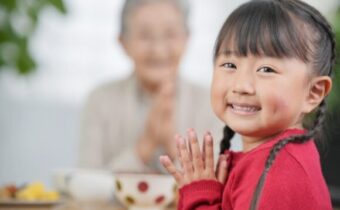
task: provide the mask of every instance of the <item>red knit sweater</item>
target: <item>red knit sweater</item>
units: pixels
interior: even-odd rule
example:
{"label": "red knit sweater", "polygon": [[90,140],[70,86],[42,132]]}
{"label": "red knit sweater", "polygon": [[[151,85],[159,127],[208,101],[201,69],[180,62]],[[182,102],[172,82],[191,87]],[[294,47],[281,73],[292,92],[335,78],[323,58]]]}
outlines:
{"label": "red knit sweater", "polygon": [[[318,152],[313,141],[309,141],[302,144],[288,144],[279,152],[274,162],[267,175],[259,202],[259,210],[332,210],[329,192],[322,174]],[[275,143],[291,135],[301,134],[305,131],[296,129],[290,129],[269,141],[246,153],[238,152],[230,152],[231,158],[228,179],[225,186],[216,181],[209,180],[205,180],[194,182],[185,186],[180,189],[179,210],[249,210],[251,201],[255,187],[264,168],[265,161],[268,156],[270,150]]]}

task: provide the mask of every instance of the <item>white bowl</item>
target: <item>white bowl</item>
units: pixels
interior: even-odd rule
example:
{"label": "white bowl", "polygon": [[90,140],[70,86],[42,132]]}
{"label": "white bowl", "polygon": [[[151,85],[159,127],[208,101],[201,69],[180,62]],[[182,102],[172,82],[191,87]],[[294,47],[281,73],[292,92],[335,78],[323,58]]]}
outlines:
{"label": "white bowl", "polygon": [[167,175],[153,174],[129,173],[114,173],[116,187],[115,194],[119,201],[126,207],[130,210],[159,210],[163,209],[167,206],[174,200],[176,192],[176,184],[172,176]]}

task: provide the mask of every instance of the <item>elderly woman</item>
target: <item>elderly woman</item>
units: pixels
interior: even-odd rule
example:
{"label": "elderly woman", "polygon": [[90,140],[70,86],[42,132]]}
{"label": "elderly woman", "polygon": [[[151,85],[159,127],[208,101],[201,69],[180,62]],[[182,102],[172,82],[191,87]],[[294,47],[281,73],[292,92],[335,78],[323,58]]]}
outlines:
{"label": "elderly woman", "polygon": [[158,161],[159,154],[167,154],[174,158],[175,144],[173,138],[175,133],[185,134],[188,128],[195,128],[201,137],[204,131],[210,130],[217,138],[222,136],[218,131],[222,127],[212,113],[209,102],[209,92],[204,89],[179,78],[178,74],[180,61],[185,50],[189,35],[187,23],[187,9],[181,0],[126,0],[122,11],[121,28],[119,40],[127,55],[132,59],[134,66],[133,74],[126,79],[111,82],[100,87],[91,94],[85,108],[80,149],[80,166],[90,168],[101,168],[117,171],[158,172],[161,167]]}

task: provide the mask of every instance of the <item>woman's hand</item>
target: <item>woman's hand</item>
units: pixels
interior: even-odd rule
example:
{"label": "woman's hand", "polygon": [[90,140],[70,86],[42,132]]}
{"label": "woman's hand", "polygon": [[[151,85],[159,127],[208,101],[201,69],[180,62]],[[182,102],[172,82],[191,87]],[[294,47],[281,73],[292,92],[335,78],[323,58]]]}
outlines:
{"label": "woman's hand", "polygon": [[140,138],[136,146],[137,152],[142,160],[147,164],[154,156],[155,151],[159,148],[163,148],[168,155],[173,159],[175,155],[175,143],[172,138],[175,132],[174,107],[174,92],[175,87],[173,81],[166,81],[162,86],[158,92],[154,97],[154,101],[151,108],[145,124],[145,128],[143,133]]}
{"label": "woman's hand", "polygon": [[170,140],[172,143],[174,133],[175,133],[174,129],[175,125],[174,111],[175,105],[175,86],[174,81],[166,81],[162,86],[155,97],[154,101],[146,122],[145,129],[145,135],[151,138],[154,143],[162,145],[167,144]]}
{"label": "woman's hand", "polygon": [[220,155],[217,166],[217,169],[215,173],[214,166],[213,143],[213,139],[210,133],[205,133],[204,138],[202,152],[200,149],[196,134],[193,129],[188,129],[188,147],[184,138],[178,135],[175,137],[177,145],[177,157],[180,163],[182,169],[178,170],[174,164],[168,156],[161,156],[160,161],[166,169],[175,179],[179,187],[192,183],[194,181],[203,180],[214,180],[218,181],[223,184],[225,183],[227,176],[227,155]]}

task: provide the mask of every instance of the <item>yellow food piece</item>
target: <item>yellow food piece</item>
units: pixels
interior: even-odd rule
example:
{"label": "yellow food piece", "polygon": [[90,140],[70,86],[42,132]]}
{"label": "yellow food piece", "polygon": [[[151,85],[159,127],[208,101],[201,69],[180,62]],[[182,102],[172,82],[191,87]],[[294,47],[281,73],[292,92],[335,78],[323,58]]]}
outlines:
{"label": "yellow food piece", "polygon": [[57,201],[59,198],[59,193],[55,191],[46,191],[45,188],[44,184],[40,182],[33,182],[17,192],[16,197],[18,199],[28,201]]}
{"label": "yellow food piece", "polygon": [[30,191],[34,196],[35,194],[35,197],[39,197],[45,190],[45,187],[43,183],[39,182],[34,182],[32,183],[25,188]]}
{"label": "yellow food piece", "polygon": [[55,191],[45,191],[47,192],[43,192],[40,196],[39,198],[40,200],[49,201],[55,201],[59,200],[59,193]]}
{"label": "yellow food piece", "polygon": [[32,193],[33,192],[26,189],[22,189],[24,190],[20,190],[16,195],[16,198],[20,200],[31,201],[32,201],[36,200],[36,196]]}

